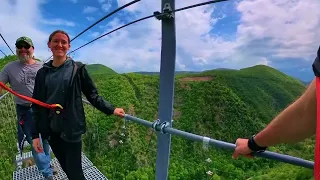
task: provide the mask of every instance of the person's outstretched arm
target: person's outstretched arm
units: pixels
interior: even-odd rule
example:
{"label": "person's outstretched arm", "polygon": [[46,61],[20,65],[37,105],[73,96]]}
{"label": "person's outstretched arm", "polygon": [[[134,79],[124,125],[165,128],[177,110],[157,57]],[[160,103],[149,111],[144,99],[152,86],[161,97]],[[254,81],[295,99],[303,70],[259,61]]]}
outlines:
{"label": "person's outstretched arm", "polygon": [[301,141],[315,134],[316,130],[316,106],[317,108],[316,99],[316,85],[314,79],[309,86],[306,91],[297,101],[292,104],[277,116],[267,127],[257,134],[254,139],[259,146],[271,146],[276,145],[282,143],[293,143]]}
{"label": "person's outstretched arm", "polygon": [[110,115],[114,114],[119,115],[114,111],[119,108],[115,108],[110,102],[106,101],[103,97],[99,95],[96,87],[94,83],[88,73],[85,67],[85,66],[81,68],[81,73],[82,81],[81,85],[82,91],[86,97],[89,102],[96,108],[102,112],[108,115]]}
{"label": "person's outstretched arm", "polygon": [[[254,138],[256,144],[261,147],[265,147],[277,145],[283,143],[293,143],[301,141],[315,134],[316,130],[316,83],[314,79],[307,89],[304,94],[272,120],[270,124],[256,135]],[[250,153],[251,151],[248,147],[248,139],[243,139],[239,138],[236,142],[237,146],[234,153],[234,159],[240,154],[245,155]]]}

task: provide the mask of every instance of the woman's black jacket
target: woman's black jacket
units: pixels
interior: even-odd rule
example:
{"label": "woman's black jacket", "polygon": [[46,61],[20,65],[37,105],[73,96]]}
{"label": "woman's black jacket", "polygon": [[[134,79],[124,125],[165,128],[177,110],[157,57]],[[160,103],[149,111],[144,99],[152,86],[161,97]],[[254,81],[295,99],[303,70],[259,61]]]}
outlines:
{"label": "woman's black jacket", "polygon": [[[63,117],[63,127],[61,131],[61,135],[73,139],[79,137],[86,132],[86,127],[85,114],[83,105],[82,100],[82,92],[86,97],[89,102],[96,108],[106,114],[109,115],[113,114],[114,110],[113,105],[108,102],[104,100],[104,98],[98,95],[98,92],[94,83],[90,77],[85,67],[85,65],[80,62],[76,62],[70,59],[68,60],[72,61],[72,66],[69,67],[73,69],[72,77],[70,82],[70,86],[68,90],[68,95],[66,99],[66,107],[62,107],[64,108],[61,114]],[[42,137],[49,137],[51,133],[49,117],[50,110],[44,107],[42,107],[36,104],[32,105],[33,114],[33,118],[36,123],[36,127],[32,135],[32,139],[38,138],[40,132]],[[42,68],[38,70],[35,80],[35,84],[33,94],[33,98],[41,101],[46,103],[46,91],[45,82],[46,72],[50,69],[47,62]]]}

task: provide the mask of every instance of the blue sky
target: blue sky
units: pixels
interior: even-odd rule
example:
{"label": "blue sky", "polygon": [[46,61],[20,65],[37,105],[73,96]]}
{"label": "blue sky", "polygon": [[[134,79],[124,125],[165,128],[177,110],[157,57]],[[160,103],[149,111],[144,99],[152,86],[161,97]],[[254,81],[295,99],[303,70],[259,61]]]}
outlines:
{"label": "blue sky", "polygon": [[[233,0],[212,5],[208,5],[176,13],[177,54],[176,59],[176,70],[193,71],[200,71],[218,68],[231,68],[238,69],[259,64],[268,65],[307,82],[313,78],[311,66],[320,43],[320,2],[316,0]],[[3,0],[0,9],[0,31],[10,45],[14,50],[14,41],[20,36],[26,35],[32,38],[36,46],[35,55],[41,59],[47,59],[51,54],[46,45],[49,34],[56,29],[61,29],[66,31],[73,37],[106,14],[131,1],[129,0],[16,0]],[[136,71],[159,71],[161,46],[161,22],[154,18],[132,25],[107,36],[87,46],[72,54],[73,58],[89,64],[98,63],[108,66],[120,73]],[[130,21],[149,15],[160,9],[160,1],[141,0],[141,1],[123,10],[98,24],[72,42],[72,50],[101,35]],[[176,0],[176,9],[197,3],[205,2],[208,0]],[[10,55],[9,50],[1,40],[0,49]]]}

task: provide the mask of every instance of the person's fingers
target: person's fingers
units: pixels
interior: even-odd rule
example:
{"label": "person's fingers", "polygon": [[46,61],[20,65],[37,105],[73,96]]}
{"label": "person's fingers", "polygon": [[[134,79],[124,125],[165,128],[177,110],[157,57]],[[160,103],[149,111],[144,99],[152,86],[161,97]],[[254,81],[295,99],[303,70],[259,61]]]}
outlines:
{"label": "person's fingers", "polygon": [[233,159],[238,159],[239,153],[238,154],[237,148],[236,148],[232,156]]}
{"label": "person's fingers", "polygon": [[36,152],[40,153],[41,151],[37,145],[35,145],[34,148]]}
{"label": "person's fingers", "polygon": [[43,149],[41,143],[37,140],[35,140],[35,142],[33,144],[34,149],[39,153],[43,152]]}
{"label": "person's fingers", "polygon": [[38,147],[36,147],[35,150],[39,153],[41,153],[41,149]]}
{"label": "person's fingers", "polygon": [[238,138],[235,142],[235,145],[238,146],[239,140]]}
{"label": "person's fingers", "polygon": [[38,147],[39,152],[42,153],[43,151],[43,149],[41,145]]}
{"label": "person's fingers", "polygon": [[37,144],[34,142],[33,142],[32,146],[37,152]]}
{"label": "person's fingers", "polygon": [[33,146],[33,148],[34,148],[37,153],[38,151],[38,150],[36,146]]}
{"label": "person's fingers", "polygon": [[120,117],[124,117],[125,113],[126,112],[122,109],[120,108],[114,111],[116,112],[114,114]]}
{"label": "person's fingers", "polygon": [[241,139],[239,137],[235,142],[236,147],[232,156],[233,159],[237,159],[239,155],[239,144]]}

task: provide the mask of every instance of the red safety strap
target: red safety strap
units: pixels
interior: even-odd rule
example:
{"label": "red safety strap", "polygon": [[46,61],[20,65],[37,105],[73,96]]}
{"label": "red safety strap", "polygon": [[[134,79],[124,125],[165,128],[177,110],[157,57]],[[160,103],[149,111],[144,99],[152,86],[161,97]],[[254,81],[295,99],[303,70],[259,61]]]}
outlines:
{"label": "red safety strap", "polygon": [[16,92],[15,92],[4,84],[5,83],[0,82],[0,86],[4,89],[8,91],[14,95],[19,97],[23,99],[31,102],[40,106],[50,109],[59,109],[57,108],[63,109],[63,107],[59,104],[50,104],[44,103],[38,100],[34,99],[30,97],[19,94]]}
{"label": "red safety strap", "polygon": [[316,88],[317,106],[317,117],[316,134],[316,142],[315,147],[314,164],[314,179],[316,180],[320,180],[320,77],[316,77]]}

